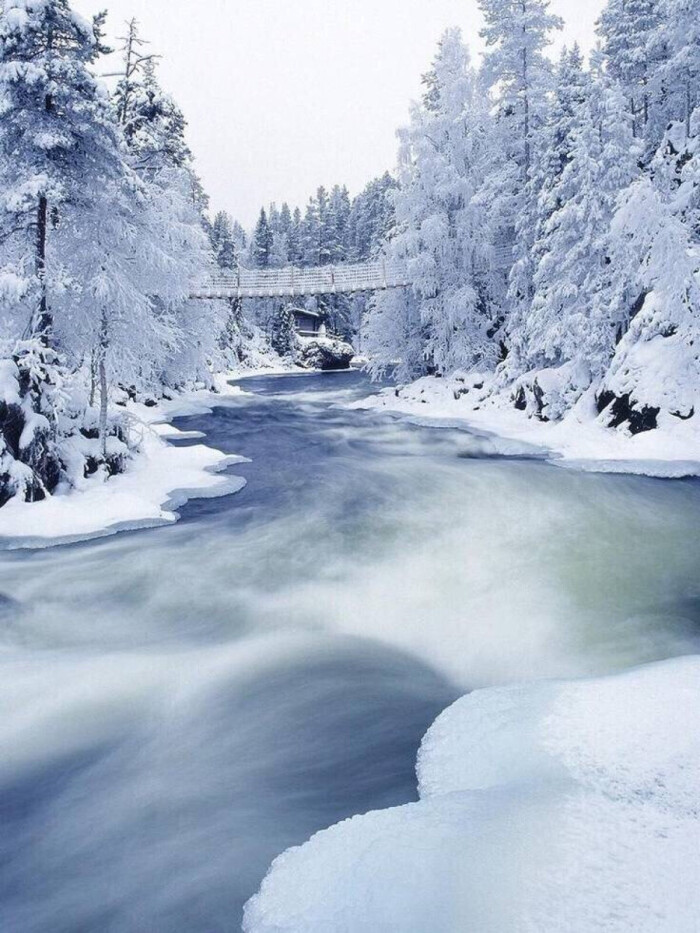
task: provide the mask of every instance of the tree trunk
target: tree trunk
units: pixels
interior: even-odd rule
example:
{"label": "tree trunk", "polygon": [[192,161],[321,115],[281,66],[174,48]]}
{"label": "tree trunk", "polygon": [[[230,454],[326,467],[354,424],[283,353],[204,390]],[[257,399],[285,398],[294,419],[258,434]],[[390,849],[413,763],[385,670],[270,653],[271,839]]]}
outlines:
{"label": "tree trunk", "polygon": [[[35,261],[35,268],[40,287],[40,298],[37,316],[33,330],[34,336],[38,336],[43,345],[49,346],[53,327],[53,318],[48,303],[46,281],[46,255],[49,213],[48,197],[42,193],[39,199],[37,211],[37,227]],[[51,94],[46,94],[44,102],[44,108],[47,114],[52,113],[54,108],[53,98]],[[50,49],[52,45],[53,37],[50,32],[48,39]]]}
{"label": "tree trunk", "polygon": [[[522,85],[524,112],[524,139],[525,181],[529,181],[531,161],[531,148],[530,129],[529,66],[527,50],[525,45],[526,37],[526,32],[523,27],[522,70]],[[524,19],[527,11],[525,2],[522,0],[521,5],[521,11]]]}
{"label": "tree trunk", "polygon": [[107,454],[107,426],[108,404],[108,389],[106,371],[105,352],[100,353],[99,366],[100,396],[100,409],[99,428],[102,457],[106,462]]}
{"label": "tree trunk", "polygon": [[37,212],[37,230],[35,264],[36,272],[40,287],[40,298],[38,312],[33,331],[45,346],[49,346],[53,322],[52,315],[48,305],[46,281],[46,253],[48,222],[48,199],[43,194],[39,200]]}
{"label": "tree trunk", "polygon": [[97,364],[96,351],[93,349],[91,353],[90,362],[90,383],[89,404],[90,408],[93,408],[95,403],[97,376]]}
{"label": "tree trunk", "polygon": [[108,386],[106,368],[106,360],[108,345],[108,331],[106,313],[103,312],[101,325],[100,340],[100,345],[98,351],[98,366],[100,389],[100,401],[99,434],[101,445],[102,457],[106,462],[107,454],[107,428],[108,406]]}

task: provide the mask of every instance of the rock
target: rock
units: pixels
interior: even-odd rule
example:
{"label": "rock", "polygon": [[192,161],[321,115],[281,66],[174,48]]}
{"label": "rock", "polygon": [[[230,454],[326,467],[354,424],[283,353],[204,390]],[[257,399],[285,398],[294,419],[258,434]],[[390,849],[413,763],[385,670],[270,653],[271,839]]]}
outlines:
{"label": "rock", "polygon": [[631,434],[635,435],[656,429],[660,408],[646,405],[638,405],[631,397],[630,393],[617,396],[612,391],[604,390],[597,396],[597,406],[600,413],[606,413],[608,426],[614,428],[627,424]]}
{"label": "rock", "polygon": [[299,365],[311,369],[318,369],[324,371],[346,370],[350,368],[350,364],[355,355],[354,350],[351,345],[338,338],[320,337],[316,338],[300,338],[298,359]]}

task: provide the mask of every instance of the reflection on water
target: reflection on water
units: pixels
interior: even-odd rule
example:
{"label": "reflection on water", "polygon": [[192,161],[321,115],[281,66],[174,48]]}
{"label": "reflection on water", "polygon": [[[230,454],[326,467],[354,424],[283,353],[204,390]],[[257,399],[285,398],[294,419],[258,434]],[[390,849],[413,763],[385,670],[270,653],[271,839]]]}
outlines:
{"label": "reflection on water", "polygon": [[0,928],[31,933],[90,931],[213,931],[238,929],[242,902],[256,889],[272,857],[313,832],[354,813],[404,802],[415,796],[414,757],[421,736],[440,710],[467,688],[517,679],[594,673],[698,649],[700,488],[693,482],[662,482],[632,477],[579,475],[538,463],[529,450],[463,432],[408,425],[390,417],[346,411],[336,405],[370,391],[360,374],[248,379],[249,396],[228,401],[210,415],[184,419],[181,428],[205,431],[211,444],[252,459],[233,470],[248,477],[248,487],[232,498],[189,503],[175,526],[34,554],[15,552],[0,555],[0,860]]}

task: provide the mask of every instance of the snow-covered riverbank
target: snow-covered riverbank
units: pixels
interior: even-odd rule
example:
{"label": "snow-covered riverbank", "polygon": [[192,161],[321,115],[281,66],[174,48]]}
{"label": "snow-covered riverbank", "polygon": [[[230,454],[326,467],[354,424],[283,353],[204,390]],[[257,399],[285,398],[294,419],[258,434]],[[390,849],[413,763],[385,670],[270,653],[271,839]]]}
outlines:
{"label": "snow-covered riverbank", "polygon": [[563,420],[555,423],[540,421],[515,408],[510,398],[490,394],[483,378],[458,374],[448,378],[425,377],[401,388],[387,389],[379,395],[353,403],[352,407],[400,413],[412,417],[452,426],[462,426],[540,448],[556,465],[595,472],[616,472],[675,478],[700,475],[700,431],[696,417],[687,421],[661,414],[657,429],[634,435],[625,430],[606,427],[598,416],[592,392],[587,394]]}
{"label": "snow-covered riverbank", "polygon": [[10,549],[46,547],[111,535],[123,531],[169,524],[178,520],[178,509],[190,499],[220,497],[238,492],[245,484],[245,480],[226,471],[244,458],[224,454],[204,444],[175,446],[167,441],[193,439],[192,435],[178,431],[171,423],[176,417],[207,412],[214,406],[241,395],[244,390],[230,384],[230,380],[264,372],[274,373],[287,371],[279,368],[261,371],[254,370],[217,376],[215,392],[202,389],[186,392],[171,400],[162,400],[153,408],[140,403],[129,402],[128,409],[133,430],[139,437],[138,450],[125,473],[109,477],[102,473],[87,478],[74,488],[66,488],[40,502],[28,503],[16,498],[0,509],[0,546]]}
{"label": "snow-covered riverbank", "polygon": [[[36,504],[13,500],[0,510],[0,548],[40,548],[114,534],[121,531],[172,523],[179,519],[177,509],[191,499],[223,496],[238,492],[246,482],[227,471],[241,459],[209,447],[204,443],[184,447],[171,445],[168,440],[195,439],[171,426],[176,417],[207,412],[244,392],[242,388],[230,385],[233,379],[290,372],[309,373],[298,367],[275,367],[217,376],[215,393],[204,389],[190,391],[152,407],[130,401],[128,411],[139,439],[138,452],[126,472],[109,478],[99,473]],[[633,436],[626,431],[607,428],[595,416],[594,401],[585,399],[562,421],[555,424],[531,419],[498,396],[488,397],[478,378],[458,375],[448,378],[426,377],[400,389],[391,388],[348,404],[352,408],[394,412],[439,426],[462,426],[489,436],[484,443],[493,443],[493,454],[540,453],[558,466],[597,472],[620,472],[672,478],[700,475],[700,433],[687,421],[664,419],[656,430]]]}
{"label": "snow-covered riverbank", "polygon": [[695,797],[700,771],[700,658],[685,658],[602,679],[482,690],[467,696],[443,713],[425,736],[418,758],[419,803],[359,816],[331,828],[277,858],[258,895],[246,906],[246,933],[325,933],[332,930],[416,933],[532,931],[634,931],[638,933],[692,933],[700,913],[700,825]]}

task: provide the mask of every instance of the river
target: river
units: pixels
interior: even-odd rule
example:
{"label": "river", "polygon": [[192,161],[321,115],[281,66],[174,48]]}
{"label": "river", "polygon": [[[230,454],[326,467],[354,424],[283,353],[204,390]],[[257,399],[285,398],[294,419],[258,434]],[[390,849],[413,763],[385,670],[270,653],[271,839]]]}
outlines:
{"label": "river", "polygon": [[214,933],[240,929],[242,904],[254,893],[274,856],[320,829],[359,812],[415,800],[414,760],[422,735],[440,711],[470,689],[517,680],[595,675],[700,649],[700,483],[572,472],[549,465],[530,451],[454,429],[415,425],[388,415],[348,410],[342,404],[374,391],[361,373],[245,379],[246,395],[225,400],[212,413],[178,420],[181,429],[205,432],[208,444],[251,459],[232,468],[249,483],[234,497],[189,502],[176,525],[45,551],[0,553],[0,861],[0,929],[9,933]]}

